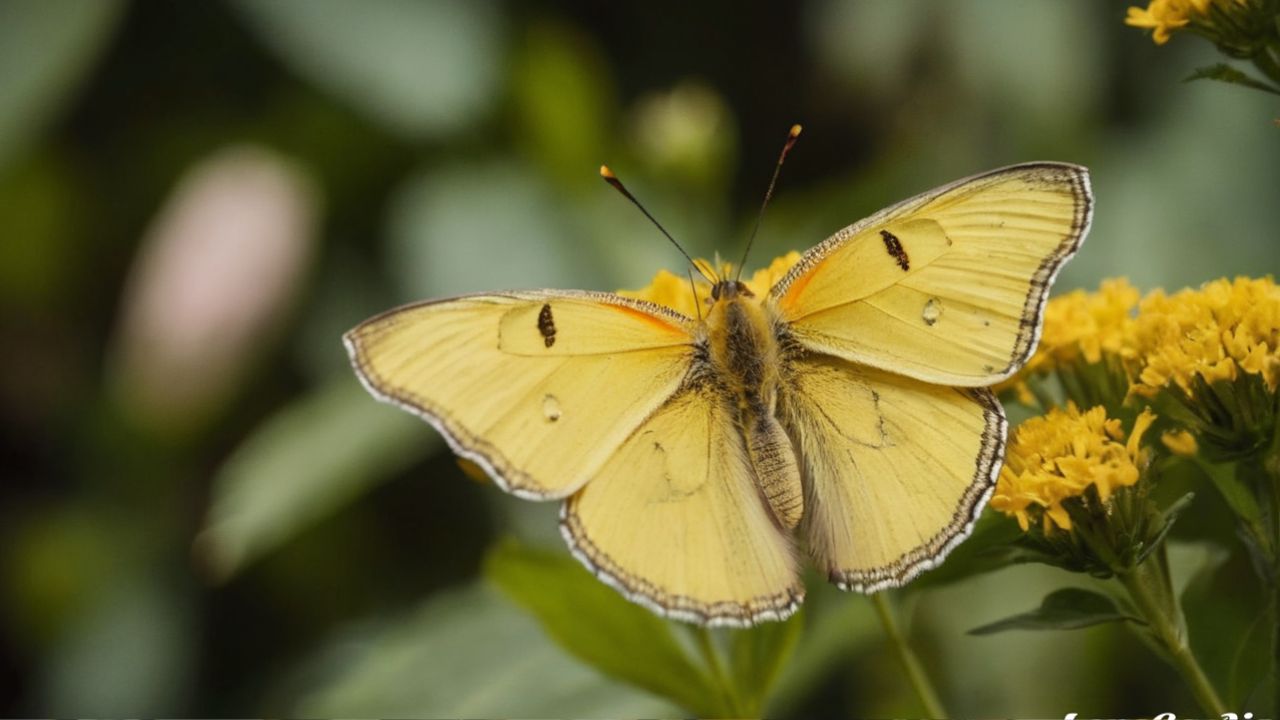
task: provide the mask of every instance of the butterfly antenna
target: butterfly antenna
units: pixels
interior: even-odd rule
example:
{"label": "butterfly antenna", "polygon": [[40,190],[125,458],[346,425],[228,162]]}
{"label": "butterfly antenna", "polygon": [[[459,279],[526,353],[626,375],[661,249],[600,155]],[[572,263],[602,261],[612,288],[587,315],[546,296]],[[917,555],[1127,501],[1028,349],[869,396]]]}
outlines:
{"label": "butterfly antenna", "polygon": [[761,224],[764,213],[772,196],[782,166],[789,152],[796,142],[802,130],[802,125],[794,124],[790,130],[788,136],[777,162],[754,226],[743,254],[742,259],[737,270],[735,280],[739,280],[749,252]]}
{"label": "butterfly antenna", "polygon": [[690,281],[691,289],[694,299],[699,322],[703,320],[701,306],[701,302],[698,296],[696,288],[696,284],[693,277],[692,269],[688,269],[688,276]]}
{"label": "butterfly antenna", "polygon": [[600,174],[603,179],[617,190],[640,210],[681,253],[688,261],[692,267],[698,271],[701,275],[714,285],[718,281],[709,275],[679,244],[673,237],[625,187],[612,171],[605,165],[601,165]]}

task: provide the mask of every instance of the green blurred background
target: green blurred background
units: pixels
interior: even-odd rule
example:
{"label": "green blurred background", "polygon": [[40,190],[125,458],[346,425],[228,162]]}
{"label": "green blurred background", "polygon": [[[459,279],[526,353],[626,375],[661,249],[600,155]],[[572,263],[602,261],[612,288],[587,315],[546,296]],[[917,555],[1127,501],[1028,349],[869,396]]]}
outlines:
{"label": "green blurred background", "polygon": [[[674,715],[668,702],[604,677],[564,653],[481,575],[483,556],[503,537],[562,553],[553,506],[521,502],[466,477],[430,427],[365,395],[348,368],[339,334],[366,316],[414,298],[516,287],[635,288],[680,256],[595,174],[606,161],[692,253],[737,257],[789,125],[805,125],[753,254],[758,266],[906,196],[985,169],[1041,158],[1089,165],[1098,202],[1091,238],[1058,280],[1057,292],[1123,274],[1142,288],[1174,288],[1225,275],[1273,273],[1280,265],[1280,137],[1275,99],[1240,88],[1179,79],[1218,58],[1206,43],[1182,36],[1162,48],[1123,23],[1126,2],[852,1],[662,3],[276,0],[185,3],[96,0],[0,0],[0,527],[0,712],[49,714],[522,715]],[[1064,576],[1049,568],[1019,567],[905,596],[912,637],[953,712],[974,715],[1148,714],[1191,705],[1172,673],[1121,629],[970,637],[964,630],[1032,606]],[[910,714],[918,711],[865,600],[812,584],[806,631],[769,707],[770,714]],[[1228,516],[1208,496],[1179,531],[1175,567],[1192,568],[1222,554],[1196,539],[1233,543]],[[1251,580],[1237,553],[1213,578],[1215,618]]]}

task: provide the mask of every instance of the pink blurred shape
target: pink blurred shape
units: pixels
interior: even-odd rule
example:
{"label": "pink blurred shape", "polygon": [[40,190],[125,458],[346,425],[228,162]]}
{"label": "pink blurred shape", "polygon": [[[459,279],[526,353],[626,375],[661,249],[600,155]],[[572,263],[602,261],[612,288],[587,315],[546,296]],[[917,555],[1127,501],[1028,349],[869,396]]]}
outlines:
{"label": "pink blurred shape", "polygon": [[276,345],[275,336],[300,289],[314,250],[320,200],[311,179],[289,160],[263,147],[232,145],[193,165],[179,182],[148,230],[126,281],[109,378],[126,413],[162,435],[180,435],[199,429],[233,398],[257,360]]}

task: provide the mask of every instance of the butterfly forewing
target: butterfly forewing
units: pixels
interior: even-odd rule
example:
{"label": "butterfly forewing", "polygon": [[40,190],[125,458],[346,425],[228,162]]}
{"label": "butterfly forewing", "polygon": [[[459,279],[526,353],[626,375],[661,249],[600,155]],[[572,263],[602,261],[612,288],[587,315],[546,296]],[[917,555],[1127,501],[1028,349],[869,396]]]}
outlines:
{"label": "butterfly forewing", "polygon": [[690,368],[693,347],[687,318],[657,306],[604,293],[529,292],[471,296],[407,306],[376,317],[351,330],[345,337],[357,373],[374,395],[423,416],[442,432],[457,452],[480,463],[505,489],[529,498],[562,498],[582,486],[648,415],[674,393]]}
{"label": "butterfly forewing", "polygon": [[954,183],[895,206],[851,226],[809,251],[771,293],[792,337],[806,348],[939,384],[966,386],[988,385],[1012,375],[1030,355],[1038,338],[1043,303],[1053,276],[1083,241],[1092,212],[1087,170],[1074,165],[1037,163],[1002,169]]}

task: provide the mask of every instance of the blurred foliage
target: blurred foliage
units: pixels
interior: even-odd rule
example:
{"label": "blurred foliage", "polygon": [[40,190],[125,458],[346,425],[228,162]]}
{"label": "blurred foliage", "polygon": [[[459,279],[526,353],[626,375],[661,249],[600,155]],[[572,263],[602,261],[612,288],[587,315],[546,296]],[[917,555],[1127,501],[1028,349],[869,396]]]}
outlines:
{"label": "blurred foliage", "polygon": [[[694,254],[737,257],[787,128],[805,123],[750,263],[814,244],[838,228],[906,196],[981,170],[1041,158],[1089,165],[1098,200],[1092,237],[1058,280],[1060,291],[1122,274],[1144,289],[1280,268],[1276,103],[1268,95],[1221,83],[1179,83],[1188,70],[1220,60],[1206,42],[1155,46],[1124,24],[1124,3],[841,0],[749,5],[724,1],[663,6],[552,2],[238,0],[214,3],[11,0],[0,4],[0,329],[7,339],[0,357],[0,706],[10,714],[221,714],[511,716],[646,716],[757,710],[772,715],[910,715],[918,708],[866,601],[811,579],[803,618],[742,633],[697,634],[626,603],[571,562],[555,532],[555,507],[515,500],[467,479],[430,427],[363,394],[347,367],[339,334],[368,315],[427,296],[509,287],[635,288],[680,258],[595,172],[605,161]],[[1140,716],[1193,707],[1170,671],[1110,623],[1073,633],[966,634],[965,630],[1026,609],[1073,578],[1060,570],[990,557],[1009,525],[983,519],[972,543],[897,597],[911,639],[955,715]],[[135,398],[112,383],[122,342],[146,357],[172,338],[128,338],[126,300],[167,202],[193,167],[245,142],[265,149],[315,194],[314,223],[277,224],[296,256],[248,246],[235,263],[197,262],[151,304],[174,313],[211,287],[247,328],[258,317],[279,318],[266,332],[192,327],[241,370],[184,424],[184,389],[207,387],[200,353],[173,379],[174,425],[138,420]],[[1239,702],[1258,648],[1237,643],[1271,622],[1223,500],[1189,469],[1176,480],[1198,496],[1171,532],[1174,547],[1219,548],[1172,555],[1196,650],[1230,702]],[[245,268],[274,261],[281,293],[258,292]],[[234,235],[241,212],[231,208],[208,223]]]}
{"label": "blurred foliage", "polygon": [[257,32],[265,44],[299,74],[386,127],[389,131],[411,138],[437,137],[460,130],[478,119],[496,98],[502,51],[498,12],[493,2],[450,0],[423,3],[406,0],[385,0],[367,5],[339,0],[246,0],[236,3],[247,23]]}
{"label": "blurred foliage", "polygon": [[279,543],[288,540],[302,526],[340,507],[372,484],[409,467],[420,446],[429,445],[416,419],[404,415],[390,414],[367,402],[367,395],[354,379],[342,378],[314,391],[309,398],[291,403],[274,416],[265,420],[255,434],[226,459],[212,480],[212,496],[206,528],[196,539],[196,550],[214,579],[225,579]]}
{"label": "blurred foliage", "polygon": [[49,3],[38,0],[13,0],[0,6],[0,68],[0,108],[0,168],[6,167],[38,144],[38,138],[59,107],[77,91],[108,41],[125,5],[119,0],[67,0]]}
{"label": "blurred foliage", "polygon": [[1009,630],[1074,630],[1104,623],[1128,621],[1142,622],[1137,618],[1124,614],[1110,597],[1096,592],[1079,588],[1063,588],[1052,592],[1045,596],[1040,606],[1034,610],[1018,614],[971,630],[970,635],[986,635]]}
{"label": "blurred foliage", "polygon": [[356,715],[450,717],[571,716],[586,717],[614,715],[638,717],[672,715],[675,708],[661,700],[610,681],[568,657],[548,641],[536,624],[489,588],[468,585],[437,596],[405,616],[376,619],[347,629],[301,671],[293,683],[300,697],[290,712],[311,717],[332,717]]}

